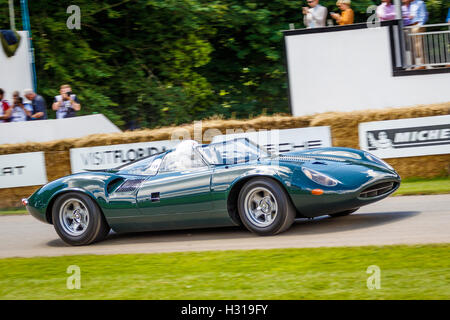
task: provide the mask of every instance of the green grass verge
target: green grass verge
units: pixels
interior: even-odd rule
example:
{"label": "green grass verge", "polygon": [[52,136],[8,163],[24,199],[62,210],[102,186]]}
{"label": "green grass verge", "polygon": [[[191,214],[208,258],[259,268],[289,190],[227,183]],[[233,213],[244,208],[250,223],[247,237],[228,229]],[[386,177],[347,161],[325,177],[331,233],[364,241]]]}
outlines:
{"label": "green grass verge", "polygon": [[5,215],[24,215],[28,214],[27,210],[23,208],[9,208],[5,209],[0,209],[0,216]]}
{"label": "green grass verge", "polygon": [[419,195],[442,194],[450,194],[450,177],[441,177],[443,178],[423,179],[406,179],[401,183],[400,188],[396,191],[394,195]]}
{"label": "green grass verge", "polygon": [[[326,248],[198,252],[99,256],[91,255],[36,258],[9,258],[0,260],[0,299],[7,299],[450,299],[450,244],[438,245]],[[66,288],[68,265],[78,265],[81,270],[81,289],[70,290]],[[381,270],[381,289],[368,290],[367,285],[367,267],[377,265]]]}

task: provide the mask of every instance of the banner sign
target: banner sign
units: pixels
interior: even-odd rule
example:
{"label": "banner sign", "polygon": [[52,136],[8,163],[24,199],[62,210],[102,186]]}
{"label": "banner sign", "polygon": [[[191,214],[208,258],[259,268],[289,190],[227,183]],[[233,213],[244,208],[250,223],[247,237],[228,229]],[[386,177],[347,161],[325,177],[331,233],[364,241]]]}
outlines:
{"label": "banner sign", "polygon": [[24,153],[16,154],[0,155],[0,188],[7,188],[43,185],[47,183],[47,179],[44,152],[34,152],[30,153]]}
{"label": "banner sign", "polygon": [[381,158],[393,158],[417,156],[443,154],[450,154],[450,115],[439,116],[382,121],[362,123],[359,124],[359,140],[361,149],[368,151]]}
{"label": "banner sign", "polygon": [[289,129],[264,130],[242,133],[237,133],[215,136],[212,142],[220,142],[231,139],[245,137],[257,144],[266,148],[268,151],[284,153],[332,146],[331,134],[330,127],[326,126],[320,127],[312,127]]}
{"label": "banner sign", "polygon": [[166,140],[164,141],[159,141],[139,143],[114,145],[82,148],[75,148],[70,150],[70,154],[72,173],[82,172],[88,170],[94,170],[111,169],[135,160],[171,149],[175,147],[179,142],[178,140],[174,141]]}

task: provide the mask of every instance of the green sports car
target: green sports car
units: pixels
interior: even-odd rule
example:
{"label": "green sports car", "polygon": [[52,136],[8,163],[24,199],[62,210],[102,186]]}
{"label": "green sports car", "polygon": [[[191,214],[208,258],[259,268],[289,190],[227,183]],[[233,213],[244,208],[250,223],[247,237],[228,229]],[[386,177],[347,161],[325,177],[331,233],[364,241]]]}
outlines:
{"label": "green sports car", "polygon": [[360,207],[380,200],[392,194],[400,185],[400,178],[396,171],[385,162],[366,152],[347,148],[325,148],[280,154],[272,154],[245,138],[240,138],[204,146],[190,140],[180,142],[175,149],[139,160],[114,169],[86,172],[66,176],[47,184],[23,201],[31,215],[44,222],[52,224],[60,237],[70,245],[85,245],[104,239],[112,229],[116,232],[126,232],[244,225],[249,230],[260,235],[273,235],[287,230],[297,218],[310,218],[323,215],[342,216],[352,213]]}

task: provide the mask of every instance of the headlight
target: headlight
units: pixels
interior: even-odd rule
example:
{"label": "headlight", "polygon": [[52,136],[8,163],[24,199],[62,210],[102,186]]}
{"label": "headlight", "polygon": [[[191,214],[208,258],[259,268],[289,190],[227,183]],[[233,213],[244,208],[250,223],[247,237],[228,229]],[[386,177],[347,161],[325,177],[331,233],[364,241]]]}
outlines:
{"label": "headlight", "polygon": [[311,169],[303,168],[302,169],[303,173],[310,179],[315,182],[322,185],[330,187],[336,186],[339,182],[339,181],[330,177],[326,175]]}
{"label": "headlight", "polygon": [[384,166],[393,171],[394,171],[394,168],[384,161],[377,157],[372,154],[365,152],[365,157],[369,160],[377,163]]}

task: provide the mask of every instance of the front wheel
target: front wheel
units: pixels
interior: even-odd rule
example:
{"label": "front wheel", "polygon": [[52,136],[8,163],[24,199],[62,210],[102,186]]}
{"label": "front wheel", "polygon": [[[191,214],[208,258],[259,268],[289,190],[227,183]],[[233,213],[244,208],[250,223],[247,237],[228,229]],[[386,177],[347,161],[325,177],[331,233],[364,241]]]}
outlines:
{"label": "front wheel", "polygon": [[266,178],[256,178],[247,182],[241,190],[238,199],[238,206],[240,218],[248,230],[260,235],[273,235],[287,230],[292,224],[295,218],[296,212],[285,190],[276,181]]}
{"label": "front wheel", "polygon": [[67,243],[74,246],[85,245],[102,240],[106,237],[110,229],[102,213],[97,205],[89,196],[78,193],[70,192],[58,197],[55,202],[52,209],[52,216],[54,228],[62,240]]}

